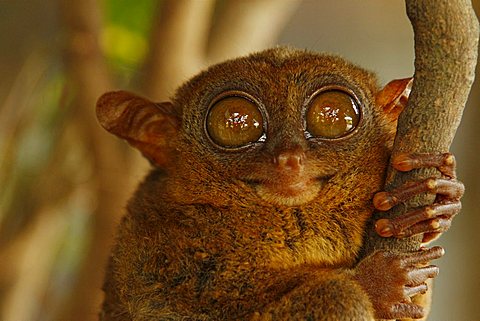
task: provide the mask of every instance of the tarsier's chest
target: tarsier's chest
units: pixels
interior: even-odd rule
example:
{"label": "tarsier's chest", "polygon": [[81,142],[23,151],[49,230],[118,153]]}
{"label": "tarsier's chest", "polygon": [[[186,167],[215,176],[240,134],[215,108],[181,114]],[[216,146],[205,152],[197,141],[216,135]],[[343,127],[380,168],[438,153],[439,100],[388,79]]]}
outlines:
{"label": "tarsier's chest", "polygon": [[364,224],[370,213],[359,213],[360,217],[364,216],[354,224],[347,225],[346,217],[340,212],[314,213],[304,209],[291,209],[284,211],[279,211],[273,215],[261,218],[250,216],[240,221],[236,220],[227,226],[226,232],[217,234],[222,248],[230,248],[230,253],[236,253],[232,257],[237,260],[253,260],[259,264],[282,268],[303,264],[313,264],[327,267],[348,266],[353,263],[362,243]]}

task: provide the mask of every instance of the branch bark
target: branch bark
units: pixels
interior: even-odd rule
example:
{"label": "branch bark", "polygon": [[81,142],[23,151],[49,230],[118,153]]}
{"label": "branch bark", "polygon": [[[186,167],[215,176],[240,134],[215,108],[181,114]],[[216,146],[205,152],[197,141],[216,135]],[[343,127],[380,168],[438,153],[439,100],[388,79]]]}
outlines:
{"label": "branch bark", "polygon": [[[414,81],[407,107],[400,116],[392,156],[403,153],[447,152],[452,142],[463,112],[473,80],[477,58],[479,28],[478,21],[469,0],[445,0],[439,1],[417,0],[406,0],[407,14],[413,26],[415,43],[415,68]],[[410,251],[418,249],[421,240],[416,237],[401,240],[379,237],[372,227],[368,231],[365,251],[366,255],[377,249],[390,249],[402,251]],[[411,172],[401,173],[390,167],[387,173],[386,190],[390,190],[410,181],[417,181],[437,175],[434,169],[415,170]],[[431,203],[434,199],[430,196],[416,198],[406,203],[407,209]],[[374,214],[374,220],[383,217],[394,217],[400,215],[406,207],[398,206],[386,214]]]}

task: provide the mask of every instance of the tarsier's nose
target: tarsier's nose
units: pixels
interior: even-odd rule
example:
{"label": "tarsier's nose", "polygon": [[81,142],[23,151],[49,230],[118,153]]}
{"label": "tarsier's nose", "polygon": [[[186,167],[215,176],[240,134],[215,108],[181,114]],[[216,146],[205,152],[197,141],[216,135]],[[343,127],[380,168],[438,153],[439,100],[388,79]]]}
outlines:
{"label": "tarsier's nose", "polygon": [[289,150],[284,150],[279,152],[274,156],[273,161],[277,166],[279,170],[285,170],[300,171],[303,167],[305,158],[305,154],[303,150],[299,148]]}

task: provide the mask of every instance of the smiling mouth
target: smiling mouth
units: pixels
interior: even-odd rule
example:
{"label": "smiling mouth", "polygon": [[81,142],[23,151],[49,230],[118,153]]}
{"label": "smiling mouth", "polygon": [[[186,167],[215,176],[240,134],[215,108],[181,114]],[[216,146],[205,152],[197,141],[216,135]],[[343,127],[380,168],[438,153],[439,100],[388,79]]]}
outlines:
{"label": "smiling mouth", "polygon": [[308,179],[298,179],[293,181],[271,180],[244,180],[244,182],[253,187],[258,195],[267,202],[279,205],[295,206],[307,203],[315,199],[319,193],[332,176],[326,176],[324,177],[320,177]]}

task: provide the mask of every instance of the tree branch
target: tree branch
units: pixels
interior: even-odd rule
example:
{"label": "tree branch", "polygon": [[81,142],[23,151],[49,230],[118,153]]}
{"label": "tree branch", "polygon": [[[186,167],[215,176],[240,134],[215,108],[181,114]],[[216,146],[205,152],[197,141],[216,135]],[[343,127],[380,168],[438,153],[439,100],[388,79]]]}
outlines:
{"label": "tree branch", "polygon": [[[473,82],[477,55],[479,28],[476,16],[469,0],[445,0],[439,1],[417,0],[406,0],[407,13],[414,29],[415,41],[415,70],[414,81],[407,107],[400,116],[392,156],[404,153],[447,152],[452,142]],[[376,249],[417,250],[420,244],[420,239],[416,237],[400,240],[379,237],[371,227],[365,249],[367,254]],[[405,173],[396,172],[391,166],[387,172],[386,191],[390,190],[410,181],[417,181],[437,175],[436,170],[431,169],[417,170]],[[410,208],[428,204],[433,201],[432,197],[417,197],[405,205]],[[374,220],[383,217],[394,217],[400,215],[405,208],[399,205],[387,213],[375,215]]]}
{"label": "tree branch", "polygon": [[218,17],[211,34],[208,51],[208,59],[209,63],[216,63],[239,55],[243,55],[266,48],[271,45],[277,39],[280,32],[301,1],[302,0],[269,0],[241,1],[232,0],[226,1],[225,6]]}
{"label": "tree branch", "polygon": [[212,0],[197,1],[185,0],[167,0],[159,9],[159,13],[154,25],[151,40],[152,46],[143,68],[145,73],[143,78],[142,93],[151,98],[158,101],[164,100],[171,96],[176,88],[183,82],[208,64],[216,63],[222,60],[265,48],[274,41],[290,16],[302,0],[281,0],[225,1],[223,9],[219,13],[215,25],[211,28],[212,17],[216,2]]}
{"label": "tree branch", "polygon": [[81,267],[78,280],[73,290],[72,306],[65,308],[65,316],[59,319],[78,320],[97,320],[96,312],[101,303],[102,297],[101,288],[104,275],[104,270],[110,250],[115,224],[122,212],[122,205],[131,189],[128,183],[128,159],[117,141],[112,141],[111,137],[98,126],[94,112],[94,108],[97,98],[104,92],[112,89],[113,85],[98,43],[101,26],[101,15],[98,5],[98,1],[93,0],[77,1],[59,0],[60,10],[65,28],[65,65],[69,83],[74,92],[73,115],[68,121],[78,129],[78,134],[85,143],[87,159],[84,161],[93,164],[93,172],[88,184],[92,195],[96,195],[97,199],[92,200],[92,206],[95,210],[91,219],[92,223],[89,246]]}
{"label": "tree branch", "polygon": [[189,0],[167,0],[159,9],[157,18],[155,19],[150,43],[151,47],[144,66],[145,74],[143,80],[142,93],[154,100],[159,101],[167,99],[180,84],[204,66],[205,60],[204,54],[209,32],[211,17],[215,2],[214,0],[193,1]]}

